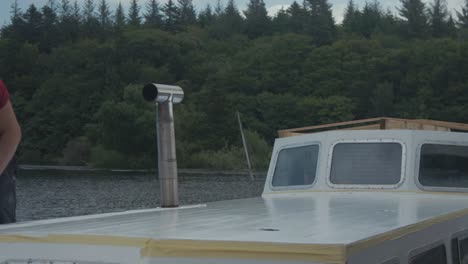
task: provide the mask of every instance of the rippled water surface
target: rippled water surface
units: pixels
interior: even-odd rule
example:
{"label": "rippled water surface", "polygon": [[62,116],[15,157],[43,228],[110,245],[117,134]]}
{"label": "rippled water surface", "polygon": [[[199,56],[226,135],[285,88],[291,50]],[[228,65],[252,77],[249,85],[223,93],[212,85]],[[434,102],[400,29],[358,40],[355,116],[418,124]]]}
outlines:
{"label": "rippled water surface", "polygon": [[[18,221],[23,221],[90,214],[149,208],[153,208],[159,206],[159,186],[157,177],[153,174],[110,172],[80,172],[58,171],[20,171],[17,180],[17,194],[18,202],[17,213]],[[179,175],[179,198],[181,204],[194,204],[222,200],[227,200],[260,196],[263,190],[264,178],[259,176],[252,182],[248,176],[230,175],[217,176],[213,175]]]}

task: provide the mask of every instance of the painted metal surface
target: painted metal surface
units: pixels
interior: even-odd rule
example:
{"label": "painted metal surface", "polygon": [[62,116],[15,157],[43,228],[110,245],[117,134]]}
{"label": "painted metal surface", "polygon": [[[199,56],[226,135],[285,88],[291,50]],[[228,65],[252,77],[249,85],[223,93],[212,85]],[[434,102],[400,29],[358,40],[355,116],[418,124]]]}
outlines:
{"label": "painted metal surface", "polygon": [[318,192],[316,193],[275,195],[268,197],[210,203],[204,208],[194,208],[178,210],[164,210],[148,212],[133,213],[104,217],[97,216],[93,218],[57,221],[50,225],[46,222],[20,227],[13,225],[1,229],[0,234],[10,234],[34,236],[41,236],[55,234],[77,234],[131,237],[144,237],[154,239],[182,239],[186,240],[229,241],[320,244],[347,244],[438,216],[468,208],[468,196],[460,195],[397,193],[347,192]]}

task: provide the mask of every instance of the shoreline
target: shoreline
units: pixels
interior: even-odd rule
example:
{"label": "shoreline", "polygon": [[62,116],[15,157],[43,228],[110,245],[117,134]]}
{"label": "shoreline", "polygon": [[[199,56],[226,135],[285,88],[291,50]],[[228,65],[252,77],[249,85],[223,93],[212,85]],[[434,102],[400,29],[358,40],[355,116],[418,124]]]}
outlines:
{"label": "shoreline", "polygon": [[[95,168],[87,166],[69,166],[47,165],[31,165],[23,164],[17,166],[21,170],[29,171],[48,170],[66,171],[85,172],[144,172],[148,173],[153,172],[157,173],[157,169],[107,169]],[[212,175],[248,175],[248,170],[237,170],[231,171],[227,170],[205,169],[178,169],[178,173],[183,174],[192,174],[199,175],[197,174]],[[265,171],[254,171],[253,174],[256,175],[260,175],[264,176],[268,173]]]}

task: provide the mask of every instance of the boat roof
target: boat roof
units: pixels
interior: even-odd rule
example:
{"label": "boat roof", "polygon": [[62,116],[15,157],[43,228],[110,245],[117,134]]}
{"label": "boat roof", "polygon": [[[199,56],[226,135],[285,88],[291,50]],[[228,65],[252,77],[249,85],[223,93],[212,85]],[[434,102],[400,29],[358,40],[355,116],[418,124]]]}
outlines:
{"label": "boat roof", "polygon": [[267,195],[256,198],[208,203],[204,205],[183,207],[175,209],[158,209],[100,215],[77,217],[21,223],[0,227],[0,236],[10,234],[28,237],[40,237],[54,235],[75,235],[108,236],[135,238],[146,238],[154,240],[229,241],[305,244],[350,245],[376,236],[417,225],[429,220],[466,211],[468,207],[468,196],[463,194],[396,192],[380,192],[362,191],[340,192],[315,192]]}

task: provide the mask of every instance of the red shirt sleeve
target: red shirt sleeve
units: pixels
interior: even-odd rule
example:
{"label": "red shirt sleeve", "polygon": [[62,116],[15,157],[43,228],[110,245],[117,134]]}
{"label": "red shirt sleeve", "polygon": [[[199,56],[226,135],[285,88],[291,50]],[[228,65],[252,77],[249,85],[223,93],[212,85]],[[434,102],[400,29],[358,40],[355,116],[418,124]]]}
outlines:
{"label": "red shirt sleeve", "polygon": [[1,79],[0,82],[0,109],[2,109],[7,103],[9,99],[9,94],[7,89],[5,85]]}

